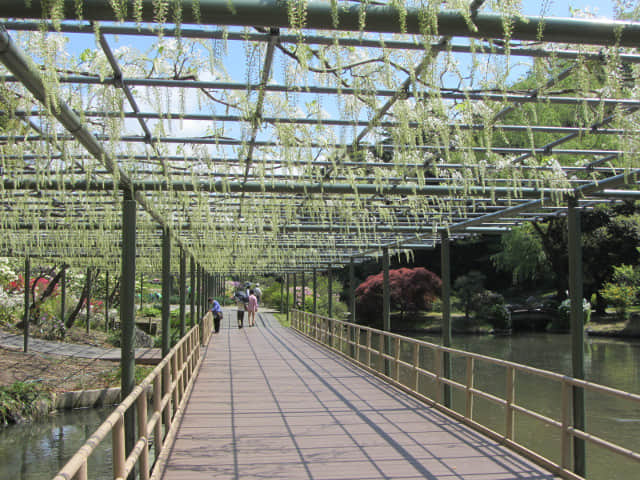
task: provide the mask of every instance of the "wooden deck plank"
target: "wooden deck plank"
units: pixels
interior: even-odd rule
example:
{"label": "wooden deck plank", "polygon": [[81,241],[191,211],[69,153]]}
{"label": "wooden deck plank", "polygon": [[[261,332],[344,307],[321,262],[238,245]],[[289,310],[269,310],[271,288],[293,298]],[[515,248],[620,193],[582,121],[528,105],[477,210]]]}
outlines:
{"label": "wooden deck plank", "polygon": [[427,406],[290,330],[280,327],[271,314],[260,314],[257,328],[236,329],[232,310],[225,314],[221,332],[214,335],[194,387],[167,464],[163,480],[220,479],[301,479],[328,480],[356,479],[521,480],[550,480],[556,477],[529,461]]}

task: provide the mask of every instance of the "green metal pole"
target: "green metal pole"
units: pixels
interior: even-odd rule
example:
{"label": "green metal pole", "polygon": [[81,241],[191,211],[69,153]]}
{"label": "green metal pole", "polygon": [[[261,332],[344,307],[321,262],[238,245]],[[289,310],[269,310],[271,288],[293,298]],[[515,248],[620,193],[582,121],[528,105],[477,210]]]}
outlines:
{"label": "green metal pole", "polygon": [[106,270],[105,275],[105,299],[104,303],[105,307],[105,332],[108,332],[109,326],[109,306],[110,308],[109,299],[109,272],[110,271]]}
{"label": "green metal pole", "polygon": [[[386,332],[390,332],[391,328],[390,311],[390,296],[389,273],[389,267],[390,263],[389,256],[389,249],[384,246],[382,255],[383,265],[383,330]],[[389,355],[391,350],[391,338],[386,335],[384,344],[385,346],[385,354]],[[390,361],[385,358],[384,365],[384,372],[388,377],[390,374]]]}
{"label": "green metal pole", "polygon": [[290,318],[289,315],[290,297],[289,278],[290,274],[288,272],[286,275],[286,321],[288,325],[289,323]]}
{"label": "green metal pole", "polygon": [[[135,288],[136,258],[136,203],[129,190],[125,190],[123,201],[122,232],[122,252],[121,271],[120,306],[121,340],[121,400],[130,394],[135,386]],[[130,453],[135,443],[135,409],[129,408],[125,414],[125,451]]]}
{"label": "green metal pole", "polygon": [[180,317],[180,338],[184,337],[186,333],[186,318],[185,320],[186,312],[186,255],[184,249],[180,248],[180,287],[179,285],[180,292],[180,309],[179,313]]}
{"label": "green metal pole", "polygon": [[26,354],[28,351],[29,328],[30,306],[30,256],[27,255],[25,258],[24,271],[24,308],[23,331],[23,350]]}
{"label": "green metal pole", "polygon": [[[568,203],[568,243],[569,265],[569,289],[571,305],[570,315],[571,319],[572,359],[573,377],[580,379],[585,379],[584,356],[584,316],[582,303],[583,299],[582,257],[581,238],[580,212],[578,208],[576,199],[571,198]],[[573,386],[573,417],[574,428],[584,431],[585,427],[585,405],[584,388]],[[586,477],[586,452],[584,440],[574,437],[574,472],[581,477]]]}
{"label": "green metal pole", "polygon": [[[588,44],[616,45],[622,47],[636,47],[640,41],[640,26],[636,24],[578,19],[515,15],[505,18],[499,13],[479,12],[473,16],[474,29],[469,29],[468,14],[452,9],[444,9],[436,13],[433,21],[437,28],[438,35],[480,38],[505,38],[505,21],[509,22],[509,35],[511,40],[522,40]],[[335,12],[329,2],[319,1],[309,1],[305,8],[305,27],[311,29],[340,29],[350,31],[414,34],[423,34],[425,14],[420,6],[410,6],[401,11],[398,6],[373,4],[342,6]],[[287,3],[276,0],[199,0],[196,16],[194,6],[196,1],[183,1],[182,22],[206,25],[268,25],[274,27],[289,28],[291,24]],[[46,9],[44,0],[3,0],[0,9],[0,17],[31,18],[40,19]],[[85,21],[116,21],[111,3],[103,0],[84,0],[82,14]],[[129,21],[154,22],[155,0],[140,0],[140,18],[136,17],[133,9],[128,9],[122,20]],[[77,0],[62,0],[60,10],[63,18],[77,19]],[[397,21],[402,14],[403,22]]]}
{"label": "green metal pole", "polygon": [[197,310],[196,315],[196,323],[198,323],[202,317],[202,313],[201,308],[202,308],[201,299],[201,293],[202,267],[199,265],[197,265],[196,270],[196,287],[195,294]]}
{"label": "green metal pole", "polygon": [[190,258],[190,326],[193,328],[195,325],[196,312],[195,307],[196,283],[196,271],[195,260],[192,255]]}
{"label": "green metal pole", "polygon": [[143,306],[143,285],[144,277],[142,272],[140,272],[140,296],[139,309],[142,310]]}
{"label": "green metal pole", "polygon": [[297,276],[295,272],[293,275],[293,290],[292,288],[293,294],[293,308],[296,308],[297,304],[298,295],[297,292]]}
{"label": "green metal pole", "polygon": [[67,295],[66,290],[67,286],[66,281],[66,268],[62,273],[60,281],[62,286],[61,287],[61,308],[60,313],[61,321],[64,325],[65,320],[66,306],[66,297]]}
{"label": "green metal pole", "polygon": [[349,297],[350,306],[350,319],[351,323],[356,323],[356,313],[355,290],[356,289],[355,282],[355,266],[352,258],[349,265],[349,291],[350,293]]}
{"label": "green metal pole", "polygon": [[280,287],[280,313],[284,313],[284,287],[285,279],[283,278],[281,278]]}
{"label": "green metal pole", "polygon": [[305,275],[303,270],[301,273],[301,310],[305,312]]}
{"label": "green metal pole", "polygon": [[87,286],[86,309],[86,333],[89,334],[90,332],[90,304],[92,283],[91,280],[91,269],[92,268],[88,267],[86,272],[87,278]]}
{"label": "green metal pole", "polygon": [[314,266],[313,271],[313,314],[317,316],[317,270]]}
{"label": "green metal pole", "polygon": [[171,255],[171,240],[169,228],[164,226],[162,238],[162,324],[161,326],[162,332],[161,336],[162,340],[162,357],[164,358],[170,352],[170,303],[171,267],[170,263]]}
{"label": "green metal pole", "polygon": [[332,296],[333,298],[332,291],[332,269],[331,265],[329,265],[327,273],[328,279],[328,316],[329,318],[333,318],[333,301]]}
{"label": "green metal pole", "polygon": [[[442,292],[442,335],[441,342],[444,347],[451,347],[452,339],[450,311],[450,297],[451,285],[450,262],[450,240],[448,232],[444,231],[441,234],[441,250]],[[447,379],[451,377],[451,360],[449,352],[443,352],[443,377]],[[450,409],[451,406],[451,386],[446,384],[443,387],[443,404]]]}

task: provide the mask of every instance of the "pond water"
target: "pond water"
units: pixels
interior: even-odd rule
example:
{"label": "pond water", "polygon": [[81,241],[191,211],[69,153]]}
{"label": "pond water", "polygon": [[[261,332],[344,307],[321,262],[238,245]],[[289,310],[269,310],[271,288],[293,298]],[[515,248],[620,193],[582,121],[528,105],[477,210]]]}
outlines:
{"label": "pond water", "polygon": [[[524,334],[512,336],[453,336],[453,347],[515,362],[571,376],[572,362],[570,336],[555,334]],[[640,394],[640,340],[618,340],[588,336],[585,340],[585,376],[587,380],[629,392]],[[610,441],[640,452],[640,406],[608,396],[586,392],[585,396],[587,430]],[[516,381],[516,402],[532,410],[560,419],[560,397],[558,383],[526,375],[518,375]],[[629,480],[640,478],[640,465],[597,447],[592,447],[587,442],[587,477],[595,479]],[[516,414],[515,434],[516,441],[543,453],[556,461],[560,460],[559,453],[560,437],[556,429],[538,421]],[[505,385],[504,369],[478,367],[476,374],[476,387],[504,397]],[[504,430],[504,411],[485,400],[475,400],[474,415],[499,433]],[[453,377],[464,384],[465,364],[453,361]],[[463,394],[453,394],[453,406],[457,411],[464,412],[465,401]],[[434,343],[440,343],[439,337],[423,336],[417,338]]]}
{"label": "pond water", "polygon": [[[0,479],[21,480],[51,480],[69,459],[84,443],[113,410],[109,407],[95,409],[81,409],[61,411],[55,414],[33,422],[0,428]],[[88,467],[90,478],[109,478],[111,470],[111,438],[109,434],[96,450]]]}

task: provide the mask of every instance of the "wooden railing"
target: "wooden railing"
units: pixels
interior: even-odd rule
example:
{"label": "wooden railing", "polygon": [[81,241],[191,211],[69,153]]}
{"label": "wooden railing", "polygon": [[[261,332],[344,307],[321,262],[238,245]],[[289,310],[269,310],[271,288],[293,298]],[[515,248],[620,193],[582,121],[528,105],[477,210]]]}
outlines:
{"label": "wooden railing", "polygon": [[[206,316],[180,340],[145,379],[127,396],[58,473],[53,480],[86,480],[90,478],[88,470],[88,459],[110,432],[112,436],[113,479],[124,480],[133,472],[142,480],[155,479],[161,475],[168,451],[165,447],[173,441],[181,415],[201,362],[200,346],[208,342],[212,329],[211,321]],[[134,445],[128,457],[125,453],[125,415],[135,404],[137,425]],[[150,462],[150,440],[152,434],[155,461]],[[152,391],[152,415],[148,416],[149,391]]]}
{"label": "wooden railing", "polygon": [[[299,332],[333,350],[405,391],[517,451],[558,475],[571,479],[584,478],[571,471],[571,455],[573,438],[578,438],[640,464],[640,453],[616,444],[574,426],[572,412],[572,398],[575,387],[629,401],[630,411],[640,407],[640,395],[630,393],[555,373],[482,355],[449,348],[356,324],[341,321],[293,309],[291,326]],[[551,418],[546,414],[534,411],[517,403],[515,386],[517,373],[548,379],[556,383],[560,399],[560,418]],[[553,461],[543,454],[516,442],[514,438],[514,417],[517,413],[536,420],[556,429],[560,436],[560,462]],[[477,366],[480,362],[504,368],[505,396],[480,390],[475,384]],[[503,408],[504,420],[504,431],[500,434],[474,416],[474,398],[481,398]],[[459,357],[464,360],[464,383],[446,378],[444,366],[448,358]],[[464,405],[457,410],[443,404],[447,389],[457,390],[462,395]],[[427,351],[431,353],[433,369],[429,370],[422,365],[421,359]],[[426,381],[431,382],[435,395],[431,397],[423,393]]]}

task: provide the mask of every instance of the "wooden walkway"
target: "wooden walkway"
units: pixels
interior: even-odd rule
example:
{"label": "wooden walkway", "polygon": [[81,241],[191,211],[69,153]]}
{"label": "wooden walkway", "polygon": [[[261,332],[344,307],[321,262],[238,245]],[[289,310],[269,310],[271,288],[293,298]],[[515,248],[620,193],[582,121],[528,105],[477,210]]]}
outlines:
{"label": "wooden walkway", "polygon": [[557,478],[525,459],[394,388],[318,345],[279,325],[271,314],[260,313],[257,327],[238,330],[235,325],[235,311],[226,311],[221,332],[214,334],[192,393],[167,464],[163,480],[222,479],[377,479],[500,480],[504,479],[549,480]]}

